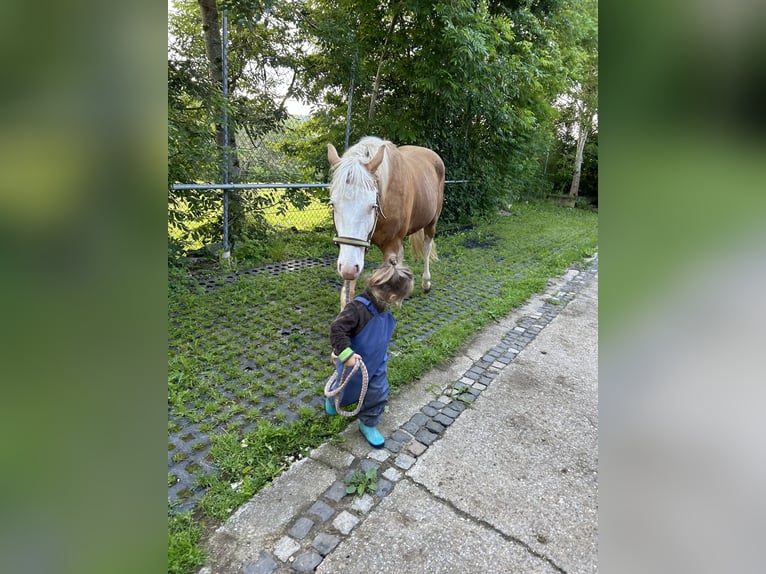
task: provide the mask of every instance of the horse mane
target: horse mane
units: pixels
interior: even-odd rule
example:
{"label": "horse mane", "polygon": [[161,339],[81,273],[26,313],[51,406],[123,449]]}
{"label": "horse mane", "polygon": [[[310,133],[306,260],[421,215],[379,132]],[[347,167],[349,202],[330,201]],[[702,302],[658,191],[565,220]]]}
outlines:
{"label": "horse mane", "polygon": [[[372,136],[363,137],[357,144],[350,147],[343,155],[333,169],[333,183],[338,182],[353,186],[360,186],[374,190],[378,189],[381,196],[381,201],[387,187],[389,170],[389,155],[395,147],[391,142]],[[382,145],[387,145],[382,162],[376,172],[379,188],[376,185],[376,178],[364,167],[376,154]]]}

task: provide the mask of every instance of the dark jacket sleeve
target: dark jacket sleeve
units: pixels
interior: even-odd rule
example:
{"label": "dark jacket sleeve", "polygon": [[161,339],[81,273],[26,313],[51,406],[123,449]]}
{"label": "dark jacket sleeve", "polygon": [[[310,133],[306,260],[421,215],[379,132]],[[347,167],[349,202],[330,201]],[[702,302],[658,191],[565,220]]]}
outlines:
{"label": "dark jacket sleeve", "polygon": [[359,307],[365,307],[357,301],[350,301],[336,318],[331,325],[330,330],[330,340],[333,351],[336,355],[340,356],[343,351],[351,346],[350,338],[355,335],[361,330],[360,324],[362,317]]}

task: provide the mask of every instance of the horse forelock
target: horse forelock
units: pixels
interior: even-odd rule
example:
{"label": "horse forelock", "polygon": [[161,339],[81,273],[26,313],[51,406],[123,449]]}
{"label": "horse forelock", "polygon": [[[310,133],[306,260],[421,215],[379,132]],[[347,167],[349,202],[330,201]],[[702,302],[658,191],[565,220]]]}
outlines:
{"label": "horse forelock", "polygon": [[381,145],[390,143],[377,137],[370,136],[361,139],[358,143],[348,149],[343,155],[333,169],[332,174],[332,187],[331,198],[335,198],[344,191],[352,192],[359,189],[366,191],[378,192],[378,180],[380,183],[380,191],[384,190],[387,179],[389,162],[388,153],[384,154],[383,160],[376,172],[376,176],[370,173],[365,165],[374,157]]}
{"label": "horse forelock", "polygon": [[376,193],[376,183],[375,178],[359,161],[358,157],[343,157],[333,170],[332,181],[331,199],[338,199],[338,194],[355,193],[360,190]]}

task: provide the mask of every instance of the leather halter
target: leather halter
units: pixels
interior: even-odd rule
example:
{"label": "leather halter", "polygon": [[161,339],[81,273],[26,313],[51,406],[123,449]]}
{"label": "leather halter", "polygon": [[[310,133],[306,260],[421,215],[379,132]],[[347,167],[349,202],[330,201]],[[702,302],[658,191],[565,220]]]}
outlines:
{"label": "leather halter", "polygon": [[[337,235],[333,238],[333,242],[338,246],[342,244],[347,245],[362,247],[366,250],[370,247],[371,243],[370,241],[376,229],[379,216],[383,216],[385,220],[385,216],[380,208],[379,193],[376,193],[376,202],[374,207],[375,217],[371,231],[370,231],[366,240],[358,238]],[[333,224],[337,232],[337,227],[335,224],[335,214],[333,209]]]}

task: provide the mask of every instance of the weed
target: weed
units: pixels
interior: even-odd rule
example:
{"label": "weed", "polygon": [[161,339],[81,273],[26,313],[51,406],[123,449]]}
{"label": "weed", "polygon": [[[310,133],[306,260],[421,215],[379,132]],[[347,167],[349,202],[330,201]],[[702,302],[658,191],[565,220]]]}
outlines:
{"label": "weed", "polygon": [[359,469],[355,469],[350,477],[346,481],[346,492],[349,494],[356,494],[361,497],[366,491],[375,492],[377,489],[377,469],[372,468],[364,473]]}

